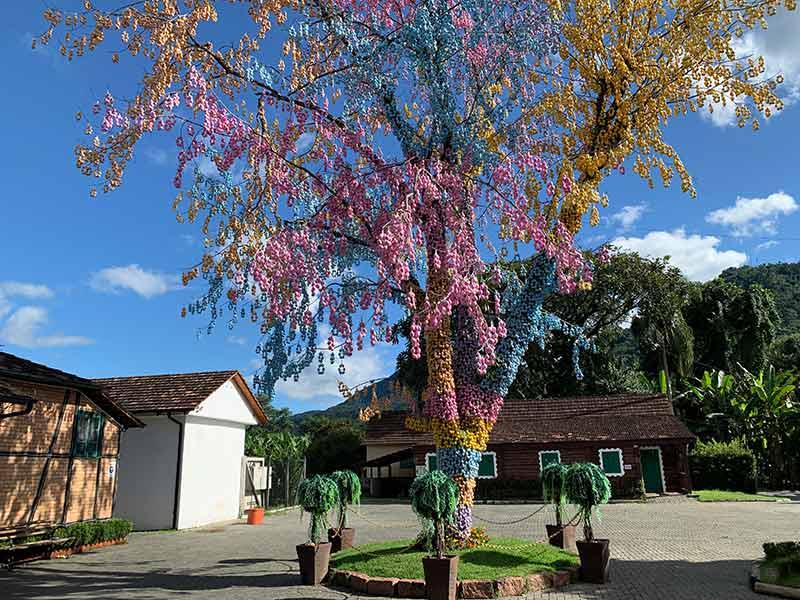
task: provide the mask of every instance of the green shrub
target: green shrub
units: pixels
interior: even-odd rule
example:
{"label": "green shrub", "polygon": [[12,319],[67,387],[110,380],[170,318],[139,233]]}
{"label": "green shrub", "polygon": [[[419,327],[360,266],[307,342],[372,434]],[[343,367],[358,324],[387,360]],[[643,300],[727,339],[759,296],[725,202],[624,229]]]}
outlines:
{"label": "green shrub", "polygon": [[763,544],[763,547],[765,558],[769,560],[786,557],[794,555],[800,555],[800,541],[788,541],[784,542],[768,542]]}
{"label": "green shrub", "polygon": [[458,489],[454,481],[441,471],[433,470],[415,479],[410,488],[411,507],[423,523],[424,531],[437,556],[441,558],[444,554],[445,544],[445,525],[454,522],[458,496]]}
{"label": "green shrub", "polygon": [[728,443],[716,442],[698,442],[690,454],[690,466],[693,484],[696,489],[714,489],[738,491],[756,493],[756,460],[752,451],[748,449],[738,439]]}
{"label": "green shrub", "polygon": [[594,512],[598,506],[608,502],[611,490],[608,478],[598,465],[591,463],[575,463],[568,466],[564,479],[564,493],[566,497],[566,501],[579,507],[584,526],[584,536],[587,541],[593,541],[591,521]]}
{"label": "green shrub", "polygon": [[562,514],[565,501],[563,490],[567,466],[560,463],[553,463],[546,466],[542,471],[542,478],[544,500],[554,506],[556,520],[556,525],[562,527]]}
{"label": "green shrub", "polygon": [[346,470],[333,472],[330,477],[336,482],[338,489],[338,500],[339,518],[338,525],[339,529],[347,527],[347,510],[349,506],[359,504],[361,497],[361,484],[358,475],[351,471]]}
{"label": "green shrub", "polygon": [[646,496],[644,482],[641,478],[637,479],[622,477],[612,483],[612,497],[622,499],[636,499],[643,500]]}
{"label": "green shrub", "polygon": [[132,522],[122,519],[110,519],[102,521],[87,521],[59,527],[54,530],[53,537],[58,538],[70,538],[69,546],[73,547],[126,538],[132,530]]}
{"label": "green shrub", "polygon": [[337,483],[329,477],[321,475],[315,475],[299,483],[298,492],[298,502],[302,510],[310,514],[310,523],[308,533],[308,541],[315,544],[319,544],[323,532],[328,526],[327,515],[339,500]]}

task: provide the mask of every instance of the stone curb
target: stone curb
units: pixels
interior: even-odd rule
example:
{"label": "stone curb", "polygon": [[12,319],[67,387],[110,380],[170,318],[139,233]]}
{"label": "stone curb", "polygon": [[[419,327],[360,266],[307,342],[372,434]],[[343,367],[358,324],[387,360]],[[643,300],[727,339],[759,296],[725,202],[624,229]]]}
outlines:
{"label": "stone curb", "polygon": [[[527,592],[561,588],[578,579],[579,567],[575,566],[565,570],[538,573],[525,576],[513,576],[503,577],[493,580],[463,580],[459,582],[457,596],[463,599],[488,599],[523,595]],[[324,581],[326,585],[349,589],[358,594],[385,597],[412,598],[426,598],[425,583],[423,579],[403,579],[371,576],[361,573],[334,569],[330,569]]]}

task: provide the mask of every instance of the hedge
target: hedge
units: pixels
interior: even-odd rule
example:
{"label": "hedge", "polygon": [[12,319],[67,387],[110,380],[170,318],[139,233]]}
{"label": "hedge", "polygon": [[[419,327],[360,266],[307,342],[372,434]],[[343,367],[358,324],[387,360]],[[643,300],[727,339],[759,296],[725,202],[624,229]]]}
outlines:
{"label": "hedge", "polygon": [[56,528],[53,534],[54,538],[72,538],[68,545],[73,547],[126,538],[132,530],[132,522],[124,519],[109,519],[111,520],[82,522]]}
{"label": "hedge", "polygon": [[754,454],[739,441],[735,440],[729,443],[715,442],[698,442],[690,454],[690,467],[694,489],[717,489],[756,493],[756,460]]}
{"label": "hedge", "polygon": [[763,548],[765,556],[768,560],[788,557],[793,556],[800,556],[800,541],[788,541],[784,542],[768,542],[763,544]]}

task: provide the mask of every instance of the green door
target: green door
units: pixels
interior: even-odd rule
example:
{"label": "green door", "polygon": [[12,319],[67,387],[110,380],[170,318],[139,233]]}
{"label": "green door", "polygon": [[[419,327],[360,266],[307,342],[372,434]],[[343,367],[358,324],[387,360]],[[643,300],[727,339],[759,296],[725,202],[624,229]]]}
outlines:
{"label": "green door", "polygon": [[660,452],[659,449],[654,448],[652,449],[641,449],[640,453],[642,473],[646,493],[663,493]]}

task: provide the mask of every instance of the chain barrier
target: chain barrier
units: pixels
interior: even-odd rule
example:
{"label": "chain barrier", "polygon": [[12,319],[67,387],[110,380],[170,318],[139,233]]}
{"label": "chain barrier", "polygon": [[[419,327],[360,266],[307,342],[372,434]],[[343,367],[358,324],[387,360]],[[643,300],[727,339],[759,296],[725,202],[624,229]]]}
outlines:
{"label": "chain barrier", "polygon": [[418,529],[420,525],[416,524],[410,524],[406,522],[400,523],[380,523],[372,520],[362,514],[362,513],[352,508],[349,510],[368,523],[381,528],[394,529],[400,528],[403,529]]}
{"label": "chain barrier", "polygon": [[502,522],[485,519],[475,514],[473,509],[473,518],[482,522],[494,525],[501,526],[505,526],[517,524],[525,521],[531,518],[549,506],[547,505],[543,505],[532,513],[524,517],[512,521]]}

